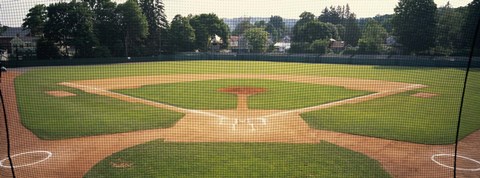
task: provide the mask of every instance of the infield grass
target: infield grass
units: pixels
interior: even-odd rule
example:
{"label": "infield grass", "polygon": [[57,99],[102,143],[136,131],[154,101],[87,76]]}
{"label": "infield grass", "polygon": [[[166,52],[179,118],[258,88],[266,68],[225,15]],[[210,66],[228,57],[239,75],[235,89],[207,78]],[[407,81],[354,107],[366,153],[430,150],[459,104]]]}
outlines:
{"label": "infield grass", "polygon": [[[130,148],[114,154],[96,164],[85,176],[86,178],[93,177],[211,177],[330,177],[390,177],[381,167],[379,162],[359,153],[325,142],[317,144],[292,144],[270,143],[165,143],[161,141],[153,141],[148,143]],[[114,166],[122,163],[128,166],[120,167]]]}
{"label": "infield grass", "polygon": [[[71,67],[55,67],[36,69],[26,73],[16,79],[15,83],[20,114],[23,124],[38,136],[45,139],[58,139],[91,135],[105,134],[161,127],[167,127],[181,118],[181,114],[137,104],[119,101],[111,98],[87,94],[82,91],[58,85],[60,82],[130,76],[141,76],[175,74],[205,74],[209,73],[224,74],[273,74],[302,75],[328,77],[344,77],[402,82],[427,85],[428,87],[383,98],[368,101],[352,105],[345,105],[308,113],[302,115],[310,126],[314,128],[403,141],[431,144],[449,144],[454,143],[460,102],[465,74],[465,70],[453,68],[407,67],[392,67],[352,65],[312,64],[269,62],[204,61],[184,61],[182,62],[159,62]],[[480,69],[471,69],[460,134],[461,139],[480,128],[480,111],[479,107],[480,99]],[[45,94],[45,91],[60,90],[73,92],[80,96],[60,98]],[[417,92],[435,93],[439,95],[431,98],[417,98],[409,95]],[[164,122],[159,120],[169,121],[167,125],[151,123]]]}
{"label": "infield grass", "polygon": [[115,90],[114,91],[131,96],[168,104],[190,109],[203,109],[218,110],[235,109],[237,105],[237,95],[217,91],[218,89],[236,86],[246,87],[265,88],[267,91],[248,97],[248,105],[250,109],[259,109],[276,110],[295,109],[318,105],[330,102],[351,98],[358,96],[370,94],[371,92],[351,90],[346,89],[342,87],[290,82],[271,80],[249,79],[222,79],[220,80],[212,80],[188,82],[154,85],[144,86],[140,88],[131,89]]}

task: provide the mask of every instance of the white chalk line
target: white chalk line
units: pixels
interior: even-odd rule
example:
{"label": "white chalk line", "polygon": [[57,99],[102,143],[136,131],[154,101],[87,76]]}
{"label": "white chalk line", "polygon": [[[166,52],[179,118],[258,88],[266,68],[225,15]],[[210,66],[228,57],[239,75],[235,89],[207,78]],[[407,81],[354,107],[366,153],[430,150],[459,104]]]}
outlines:
{"label": "white chalk line", "polygon": [[[154,106],[158,106],[162,108],[181,112],[186,113],[200,114],[203,115],[218,118],[219,120],[219,124],[222,125],[229,118],[223,115],[221,115],[209,112],[197,110],[183,108],[163,103],[153,101],[145,99],[135,97],[127,95],[114,92],[107,90],[94,87],[77,84],[67,82],[63,82],[62,85],[69,86],[75,88],[80,89],[86,92],[88,92],[88,90],[93,90],[102,93],[97,93],[95,94],[107,93],[113,95],[118,96],[122,98],[127,98],[137,102],[140,102],[149,105]],[[236,130],[237,124],[238,126],[238,119],[235,119],[235,122],[236,123],[232,124],[232,130]],[[252,123],[248,123],[253,131],[256,131],[255,127]],[[258,119],[262,119],[262,123],[266,126],[266,118],[260,118]],[[113,97],[113,98],[120,99],[120,98]]]}
{"label": "white chalk line", "polygon": [[415,85],[411,85],[406,87],[389,90],[375,93],[367,95],[356,97],[338,101],[328,103],[320,105],[309,107],[291,110],[279,112],[272,114],[260,117],[261,118],[267,118],[277,116],[281,116],[290,114],[294,113],[298,113],[298,114],[306,112],[329,108],[335,106],[343,105],[343,104],[358,100],[365,99],[363,98],[368,98],[369,100],[374,99],[381,97],[385,94],[392,93],[392,95],[395,94],[400,93],[397,91],[403,91],[403,90],[407,91],[413,89],[421,88],[425,86],[424,85],[416,84]]}
{"label": "white chalk line", "polygon": [[[387,96],[399,93],[404,90],[407,91],[413,89],[421,88],[426,86],[419,84],[413,84],[405,87],[384,91],[362,96],[347,99],[328,103],[320,105],[309,107],[291,110],[283,111],[255,118],[256,119],[261,121],[263,125],[266,125],[268,118],[282,116],[294,113],[298,113],[298,114],[306,112],[324,109],[345,104],[350,102],[355,103],[360,101],[365,98],[369,100]],[[113,92],[107,90],[94,87],[76,84],[67,82],[63,82],[62,84],[66,86],[70,86],[79,89],[84,88],[87,93],[88,89],[119,96],[124,98],[128,98],[135,101],[140,102],[153,106],[157,106],[162,108],[185,113],[201,114],[206,116],[215,117],[219,119],[219,125],[223,125],[226,119],[231,119],[225,116],[209,112],[197,110],[183,108],[167,104],[144,99],[122,94]],[[235,119],[235,121],[232,125],[232,130],[236,130],[236,126],[238,125],[238,119]],[[255,125],[248,120],[248,125],[250,125],[252,130],[255,131]],[[392,94],[386,95],[388,93]]]}
{"label": "white chalk line", "polygon": [[[30,163],[22,165],[13,165],[13,168],[16,168],[29,166],[37,164],[47,160],[53,155],[53,153],[49,151],[29,151],[31,152],[26,152],[12,155],[11,158],[17,157],[23,155],[30,154],[41,153],[45,153],[47,156],[44,158],[40,160]],[[12,166],[8,166],[3,164],[9,158],[5,158],[5,159],[0,160],[0,167],[7,168],[12,168]]]}
{"label": "white chalk line", "polygon": [[[456,169],[454,167],[446,165],[442,163],[441,163],[434,158],[439,157],[446,156],[453,157],[456,155],[452,154],[435,154],[431,156],[431,160],[437,164],[444,167],[452,169]],[[480,166],[480,161],[467,157],[459,155],[457,155],[457,157],[465,159],[473,162],[479,165]],[[470,171],[474,172],[476,171],[480,171],[480,167],[473,169],[462,168],[458,168],[457,166],[456,170],[466,171]]]}
{"label": "white chalk line", "polygon": [[[216,114],[208,112],[190,109],[187,109],[167,104],[153,101],[145,99],[135,97],[110,91],[94,87],[82,85],[66,82],[65,82],[61,84],[63,84],[67,86],[71,86],[78,89],[82,88],[94,90],[105,93],[107,93],[118,96],[131,99],[135,101],[137,101],[154,106],[159,106],[162,108],[171,110],[178,111],[185,113],[189,113],[200,114],[208,116],[215,117],[220,119],[224,119],[228,117],[225,116]],[[87,92],[89,91],[83,90]]]}

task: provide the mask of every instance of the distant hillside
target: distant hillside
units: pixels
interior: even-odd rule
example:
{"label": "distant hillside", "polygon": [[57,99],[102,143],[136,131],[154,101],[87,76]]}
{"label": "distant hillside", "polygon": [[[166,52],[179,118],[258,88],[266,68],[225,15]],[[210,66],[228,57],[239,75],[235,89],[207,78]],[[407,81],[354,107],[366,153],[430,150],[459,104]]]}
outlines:
{"label": "distant hillside", "polygon": [[[254,24],[254,23],[258,21],[262,21],[269,22],[270,18],[271,17],[249,17],[243,18],[224,18],[223,20],[229,27],[231,31],[233,31],[237,25],[245,19],[251,18],[250,19],[250,23]],[[283,19],[287,28],[292,28],[298,20],[299,19]]]}

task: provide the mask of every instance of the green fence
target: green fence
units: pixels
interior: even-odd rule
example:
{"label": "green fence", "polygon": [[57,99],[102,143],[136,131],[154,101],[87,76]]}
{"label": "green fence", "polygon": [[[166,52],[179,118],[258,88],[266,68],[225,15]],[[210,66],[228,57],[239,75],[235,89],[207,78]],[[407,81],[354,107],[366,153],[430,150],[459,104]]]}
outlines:
{"label": "green fence", "polygon": [[[11,68],[22,67],[45,66],[83,65],[111,64],[116,63],[144,62],[161,61],[203,60],[224,60],[247,61],[264,61],[287,62],[312,63],[339,64],[366,65],[399,66],[413,66],[436,67],[467,67],[468,61],[468,57],[444,57],[422,56],[398,56],[394,55],[390,56],[384,55],[356,55],[352,56],[342,55],[326,55],[304,54],[294,54],[290,55],[280,54],[246,54],[224,53],[179,53],[181,54],[167,55],[163,55],[152,57],[133,57],[129,59],[125,57],[119,58],[89,58],[81,59],[77,58],[67,59],[43,60],[36,60],[32,59],[28,60],[12,60],[4,62],[5,66]],[[480,60],[476,59],[472,64],[472,67],[480,67]]]}

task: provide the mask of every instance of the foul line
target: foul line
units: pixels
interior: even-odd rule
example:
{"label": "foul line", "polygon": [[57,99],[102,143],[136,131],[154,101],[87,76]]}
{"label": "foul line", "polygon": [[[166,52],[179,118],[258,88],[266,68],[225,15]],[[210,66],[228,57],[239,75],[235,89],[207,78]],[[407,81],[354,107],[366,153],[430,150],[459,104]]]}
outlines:
{"label": "foul line", "polygon": [[64,82],[59,84],[79,89],[89,93],[92,93],[100,95],[112,97],[120,100],[130,102],[137,103],[141,103],[152,106],[164,109],[185,113],[189,113],[200,114],[204,115],[218,118],[222,120],[226,118],[226,116],[216,114],[208,112],[183,108],[166,104],[149,100],[144,99],[118,93],[113,92],[99,88],[82,85],[66,82]]}
{"label": "foul line", "polygon": [[[107,90],[94,87],[77,84],[66,82],[61,83],[61,85],[67,86],[79,89],[89,93],[92,93],[104,96],[108,96],[114,98],[128,102],[138,103],[142,103],[148,105],[160,108],[185,113],[201,114],[206,116],[215,117],[219,119],[219,123],[223,124],[224,120],[229,118],[228,117],[221,115],[213,113],[197,110],[188,109],[153,101],[122,94],[113,92]],[[323,109],[346,104],[350,103],[351,104],[359,103],[365,101],[387,96],[392,95],[406,91],[410,90],[415,89],[426,87],[425,85],[417,84],[403,87],[371,94],[348,99],[337,101],[315,106],[291,110],[284,111],[275,113],[268,115],[259,117],[256,119],[260,119],[265,126],[267,118],[286,115],[295,113],[296,114]],[[252,127],[252,130],[256,130],[252,123],[246,123]],[[235,130],[238,123],[232,125],[232,129]]]}
{"label": "foul line", "polygon": [[352,104],[374,99],[391,95],[399,93],[403,91],[406,91],[425,87],[424,85],[416,84],[415,85],[411,85],[406,87],[385,91],[380,92],[362,96],[343,100],[328,103],[316,106],[309,107],[291,110],[276,113],[260,117],[262,119],[269,118],[269,117],[286,115],[294,113],[298,114],[311,111],[314,111],[341,105],[349,103]]}

